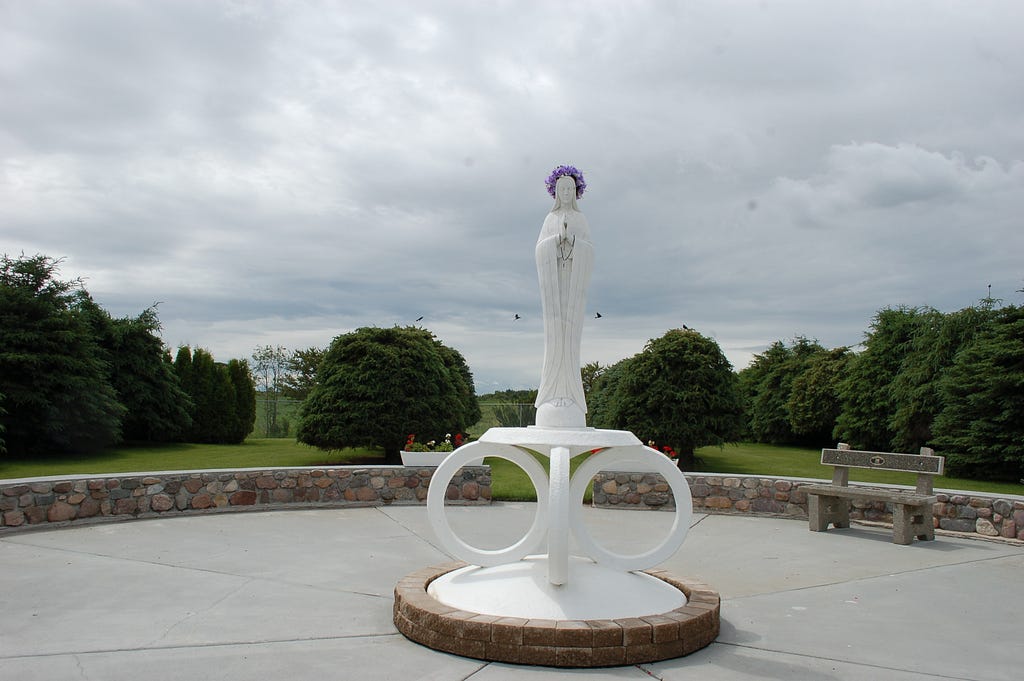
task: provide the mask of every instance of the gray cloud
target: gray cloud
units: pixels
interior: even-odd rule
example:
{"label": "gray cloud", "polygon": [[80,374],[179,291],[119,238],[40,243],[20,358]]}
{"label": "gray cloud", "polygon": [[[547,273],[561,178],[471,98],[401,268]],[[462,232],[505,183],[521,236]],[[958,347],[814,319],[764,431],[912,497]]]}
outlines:
{"label": "gray cloud", "polygon": [[585,170],[590,190],[581,203],[595,234],[598,258],[589,307],[605,316],[586,327],[583,359],[611,362],[639,351],[647,340],[683,323],[716,337],[738,368],[774,340],[804,334],[833,345],[858,342],[877,308],[898,303],[956,309],[982,298],[990,282],[997,297],[1019,302],[1024,131],[1024,59],[1017,34],[1024,8],[994,0],[940,7],[928,2],[574,3],[308,3],[180,0],[39,2],[0,5],[0,250],[66,256],[65,275],[84,276],[94,297],[116,314],[133,314],[158,300],[166,343],[201,345],[223,358],[247,356],[256,344],[319,345],[357,326],[422,322],[466,355],[483,389],[536,383],[542,339],[532,249],[549,201],[541,183],[553,165],[570,162]]}

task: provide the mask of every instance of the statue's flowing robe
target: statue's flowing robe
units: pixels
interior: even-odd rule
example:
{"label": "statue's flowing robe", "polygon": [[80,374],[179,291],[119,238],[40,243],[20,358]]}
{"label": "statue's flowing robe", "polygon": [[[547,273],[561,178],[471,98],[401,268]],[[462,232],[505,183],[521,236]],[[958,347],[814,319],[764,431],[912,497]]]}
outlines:
{"label": "statue's flowing robe", "polygon": [[[572,400],[586,414],[586,406],[580,370],[581,364],[581,342],[587,290],[593,266],[594,253],[586,217],[578,211],[548,213],[541,231],[535,252],[541,295],[544,326],[545,348],[541,381],[535,406],[539,407],[549,401],[561,406],[564,400]],[[560,245],[563,223],[567,223],[566,234],[570,242]]]}

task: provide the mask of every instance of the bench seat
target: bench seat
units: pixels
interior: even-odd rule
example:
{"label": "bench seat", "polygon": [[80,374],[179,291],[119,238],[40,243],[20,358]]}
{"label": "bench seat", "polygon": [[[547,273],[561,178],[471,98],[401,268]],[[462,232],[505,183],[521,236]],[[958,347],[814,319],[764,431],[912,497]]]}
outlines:
{"label": "bench seat", "polygon": [[809,494],[840,497],[861,500],[879,500],[889,503],[916,506],[936,503],[937,495],[923,495],[914,492],[870,487],[847,487],[824,484],[803,485],[801,489]]}
{"label": "bench seat", "polygon": [[[937,496],[932,493],[932,478],[943,470],[943,458],[930,455],[912,455],[872,452],[849,451],[848,445],[840,444],[838,450],[822,450],[822,464],[833,466],[833,484],[813,484],[800,487],[808,496],[809,530],[820,532],[826,531],[830,524],[837,528],[850,527],[850,500],[880,501],[892,505],[893,543],[910,545],[915,537],[921,540],[934,540],[934,526],[932,505],[937,502]],[[865,486],[848,486],[848,475],[850,467],[913,471],[918,473],[917,491]]]}

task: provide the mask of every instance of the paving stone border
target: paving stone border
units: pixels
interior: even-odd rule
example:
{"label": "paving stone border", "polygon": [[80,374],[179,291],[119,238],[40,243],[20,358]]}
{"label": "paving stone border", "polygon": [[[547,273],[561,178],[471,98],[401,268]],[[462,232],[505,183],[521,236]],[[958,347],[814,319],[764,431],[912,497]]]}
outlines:
{"label": "paving stone border", "polygon": [[[341,466],[144,473],[103,476],[71,476],[0,481],[0,533],[47,526],[62,526],[96,522],[232,511],[244,511],[289,508],[425,504],[435,467],[382,466],[378,467]],[[489,466],[468,466],[459,470],[447,488],[447,503],[455,505],[482,505],[491,502],[491,471]]]}
{"label": "paving stone border", "polygon": [[[708,473],[685,473],[692,495],[693,511],[708,513],[765,514],[807,519],[807,495],[801,488],[811,484],[820,484],[824,480],[754,476],[737,476]],[[937,529],[1024,541],[1024,498],[978,493],[977,492],[936,491],[937,501],[933,506],[933,523]],[[675,502],[670,488],[661,476],[655,473],[601,471],[594,478],[594,507],[642,510],[674,510]],[[850,519],[892,524],[892,506],[884,502],[876,501],[853,500]],[[908,486],[870,485],[892,489],[914,489]]]}
{"label": "paving stone border", "polygon": [[699,650],[714,641],[720,631],[720,595],[704,583],[676,577],[664,570],[643,571],[682,591],[688,598],[687,604],[671,611],[633,618],[586,620],[558,620],[500,617],[464,611],[442,604],[427,593],[427,588],[434,579],[466,565],[462,561],[424,568],[411,573],[399,581],[394,591],[394,622],[399,631],[408,638],[433,649],[471,658],[511,663],[560,667],[601,667],[637,664],[680,657]]}

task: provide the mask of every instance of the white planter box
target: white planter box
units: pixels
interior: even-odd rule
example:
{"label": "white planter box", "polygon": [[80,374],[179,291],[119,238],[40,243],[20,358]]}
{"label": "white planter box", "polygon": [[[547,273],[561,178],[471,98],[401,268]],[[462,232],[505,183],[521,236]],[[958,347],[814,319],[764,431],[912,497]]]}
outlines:
{"label": "white planter box", "polygon": [[402,451],[400,452],[403,465],[407,466],[426,467],[436,467],[446,458],[449,452],[412,452]]}

